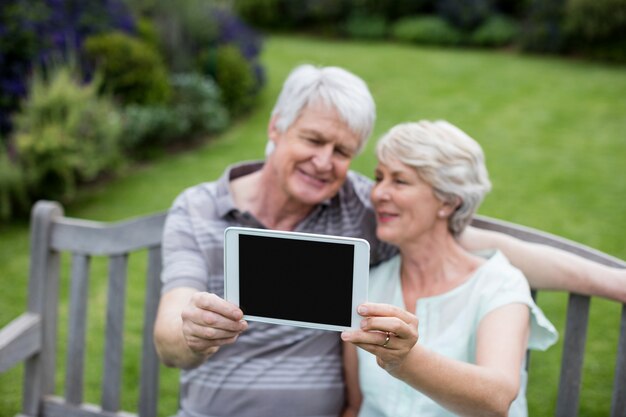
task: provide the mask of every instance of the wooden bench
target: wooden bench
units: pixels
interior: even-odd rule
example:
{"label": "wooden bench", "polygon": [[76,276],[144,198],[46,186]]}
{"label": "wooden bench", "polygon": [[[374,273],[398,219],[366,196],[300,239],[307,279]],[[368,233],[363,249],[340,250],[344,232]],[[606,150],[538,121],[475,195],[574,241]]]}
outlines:
{"label": "wooden bench", "polygon": [[[156,416],[158,407],[159,364],[152,340],[152,330],[159,297],[161,260],[160,245],[165,213],[137,218],[117,223],[104,223],[64,217],[62,206],[54,202],[40,201],[33,208],[31,230],[31,255],[28,311],[0,330],[0,373],[24,361],[23,402],[22,416],[66,417],[71,416]],[[86,312],[88,295],[90,258],[96,256],[109,256],[108,295],[106,306],[106,326],[103,358],[89,358],[89,363],[104,362],[100,404],[85,404],[83,395],[87,330]],[[570,417],[578,414],[581,381],[590,302],[590,297],[570,293],[568,303],[564,343],[556,415]],[[141,366],[136,414],[120,411],[120,382],[122,375],[123,328],[127,280],[146,279]],[[478,227],[507,233],[525,240],[554,246],[607,265],[626,268],[626,263],[601,252],[543,232],[484,217],[477,217],[472,224]],[[71,253],[71,278],[69,300],[67,354],[64,389],[61,395],[55,388],[56,361],[58,340],[58,320],[60,257],[63,252]],[[621,305],[621,320],[610,416],[626,416],[626,307]],[[147,277],[126,276],[129,253],[147,249]]]}

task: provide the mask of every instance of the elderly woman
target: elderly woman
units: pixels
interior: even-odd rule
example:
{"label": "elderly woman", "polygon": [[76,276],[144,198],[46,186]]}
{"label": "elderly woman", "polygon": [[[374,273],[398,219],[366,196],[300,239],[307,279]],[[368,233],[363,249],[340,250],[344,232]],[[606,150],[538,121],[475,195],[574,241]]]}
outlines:
{"label": "elderly woman", "polygon": [[[342,333],[342,340],[353,343],[345,346],[346,367],[351,388],[348,393],[355,404],[361,403],[359,417],[388,416],[506,415],[517,416],[526,415],[524,362],[526,347],[545,349],[556,341],[556,331],[532,300],[526,278],[499,252],[472,254],[462,248],[456,239],[468,224],[490,186],[482,150],[476,142],[459,129],[444,121],[432,122],[399,124],[381,138],[377,146],[378,164],[371,196],[377,215],[377,237],[399,247],[400,254],[371,270],[369,303],[359,306],[359,313],[364,317],[361,330]],[[358,353],[358,385],[355,372]]]}

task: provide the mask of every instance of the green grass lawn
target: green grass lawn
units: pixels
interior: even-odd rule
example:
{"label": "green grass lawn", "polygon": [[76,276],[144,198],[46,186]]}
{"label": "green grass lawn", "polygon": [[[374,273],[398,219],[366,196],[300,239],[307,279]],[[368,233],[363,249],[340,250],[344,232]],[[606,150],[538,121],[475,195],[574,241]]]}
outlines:
{"label": "green grass lawn", "polygon": [[[269,114],[284,78],[295,65],[305,63],[342,66],[362,76],[370,86],[379,110],[374,138],[396,123],[421,119],[447,119],[465,130],[483,145],[494,188],[479,212],[552,232],[626,259],[626,177],[623,166],[626,161],[626,72],[623,67],[609,67],[597,64],[495,52],[421,48],[383,43],[328,42],[303,38],[272,37],[266,41],[264,56],[268,82],[257,110],[223,135],[190,152],[174,155],[134,169],[131,175],[89,190],[76,202],[65,208],[66,214],[100,220],[112,220],[164,210],[184,187],[216,178],[228,164],[241,160],[262,158]],[[619,309],[609,302],[593,302],[581,405],[581,416],[609,415]],[[28,225],[23,222],[0,226],[0,327],[25,310],[28,262]],[[530,416],[553,415],[561,345],[544,352],[533,354],[529,390]],[[137,393],[139,326],[136,317],[141,317],[142,283],[129,285],[128,295],[123,406],[135,410],[130,396]],[[90,285],[90,332],[96,339],[88,344],[89,355],[101,350],[106,281],[97,277]],[[0,416],[13,415],[19,411],[22,367],[17,367],[0,376]],[[163,368],[160,416],[175,413],[177,398],[177,372]],[[544,294],[539,300],[547,315],[562,330],[565,298],[557,294]],[[101,363],[87,358],[86,400],[97,401],[100,396]],[[371,176],[375,161],[372,140],[352,167]],[[143,269],[142,254],[131,259],[132,275],[139,275]],[[106,266],[96,259],[92,268],[106,276]],[[61,317],[66,317],[67,304],[60,305]],[[59,328],[63,343],[66,330],[62,322]],[[58,386],[62,391],[63,375],[58,376]],[[61,294],[68,292],[65,277]],[[66,361],[60,349],[59,362]]]}

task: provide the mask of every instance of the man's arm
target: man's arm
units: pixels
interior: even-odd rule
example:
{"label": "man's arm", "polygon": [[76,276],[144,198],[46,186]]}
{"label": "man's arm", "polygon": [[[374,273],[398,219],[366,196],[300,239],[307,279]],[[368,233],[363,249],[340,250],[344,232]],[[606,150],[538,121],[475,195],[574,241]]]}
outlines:
{"label": "man's arm", "polygon": [[468,227],[459,238],[459,242],[466,250],[473,251],[488,249],[498,249],[503,252],[513,265],[522,271],[533,288],[542,289],[565,290],[578,293],[598,296],[626,302],[626,269],[608,267],[562,250],[545,245],[526,242],[502,233]]}
{"label": "man's arm", "polygon": [[192,288],[180,287],[169,291],[162,295],[155,323],[154,338],[157,353],[165,365],[187,369],[197,367],[218,350],[220,346],[235,342],[240,332],[247,328],[247,323],[242,320],[243,314],[240,309],[213,294],[202,292]]}

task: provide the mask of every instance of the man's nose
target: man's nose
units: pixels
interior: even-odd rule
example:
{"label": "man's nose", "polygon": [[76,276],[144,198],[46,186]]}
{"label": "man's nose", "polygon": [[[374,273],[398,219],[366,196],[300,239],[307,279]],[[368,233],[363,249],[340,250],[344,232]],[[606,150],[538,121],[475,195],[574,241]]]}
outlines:
{"label": "man's nose", "polygon": [[333,147],[330,143],[328,145],[318,148],[313,158],[313,161],[317,169],[324,170],[330,169],[332,167]]}

